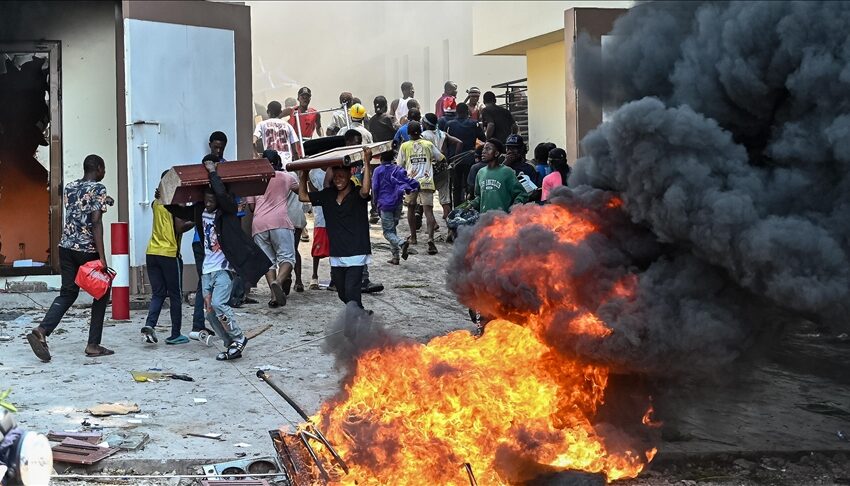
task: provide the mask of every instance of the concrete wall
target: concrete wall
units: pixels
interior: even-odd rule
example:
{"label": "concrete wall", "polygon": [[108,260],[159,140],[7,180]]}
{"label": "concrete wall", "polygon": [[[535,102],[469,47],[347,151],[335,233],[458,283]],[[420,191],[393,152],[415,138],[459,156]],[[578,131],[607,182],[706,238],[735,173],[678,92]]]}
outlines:
{"label": "concrete wall", "polygon": [[540,48],[528,50],[526,55],[528,79],[529,131],[531,138],[529,142],[530,151],[540,142],[552,142],[563,148],[566,142],[566,97],[564,92],[566,71],[566,57],[564,49],[564,42],[560,41]]}
{"label": "concrete wall", "polygon": [[[466,88],[475,85],[485,90],[493,84],[525,77],[525,61],[520,58],[500,56],[483,58],[473,56],[472,39],[473,6],[471,2],[260,2],[246,2],[252,9],[252,40],[254,63],[254,101],[264,106],[269,101],[294,96],[302,84],[312,88],[314,108],[327,108],[338,104],[339,92],[346,90],[361,98],[371,113],[373,98],[381,93],[391,101],[400,95],[399,84],[407,79],[416,86],[416,97],[428,111],[433,111],[435,101],[442,94],[444,83],[448,78],[458,83],[462,99]],[[325,126],[331,121],[328,115],[322,119]]]}
{"label": "concrete wall", "polygon": [[[114,197],[117,189],[116,109],[115,8],[113,2],[3,2],[0,6],[0,41],[61,40],[62,122],[62,135],[63,181],[68,182],[82,177],[82,162],[86,155],[93,153],[100,155],[106,161],[106,177],[103,183]],[[105,214],[104,222],[107,228],[105,234],[107,253],[110,247],[109,223],[117,221],[117,212],[113,208]]]}

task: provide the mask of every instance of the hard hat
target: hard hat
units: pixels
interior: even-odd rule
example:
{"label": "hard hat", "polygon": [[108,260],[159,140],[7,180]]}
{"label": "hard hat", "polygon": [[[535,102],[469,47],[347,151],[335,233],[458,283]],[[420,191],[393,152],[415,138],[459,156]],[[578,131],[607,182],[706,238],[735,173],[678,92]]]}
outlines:
{"label": "hard hat", "polygon": [[352,119],[364,119],[366,115],[366,110],[364,106],[360,104],[354,104],[349,110],[349,114]]}

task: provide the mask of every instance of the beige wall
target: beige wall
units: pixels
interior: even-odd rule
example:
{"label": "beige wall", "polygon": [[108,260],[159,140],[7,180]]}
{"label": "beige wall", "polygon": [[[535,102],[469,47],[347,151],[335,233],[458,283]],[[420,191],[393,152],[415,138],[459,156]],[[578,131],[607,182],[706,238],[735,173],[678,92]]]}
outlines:
{"label": "beige wall", "polygon": [[[493,84],[525,77],[525,59],[509,56],[475,57],[472,46],[473,2],[271,2],[246,2],[251,8],[253,57],[254,61],[254,101],[263,105],[274,99],[281,101],[288,96],[294,96],[301,85],[312,87],[314,108],[327,108],[338,104],[339,92],[346,90],[361,98],[371,113],[373,98],[381,93],[391,101],[400,95],[399,84],[407,79],[415,84],[417,98],[429,112],[443,91],[443,84],[448,78],[458,83],[460,97],[464,98],[466,89],[475,85],[485,90]],[[322,118],[326,127],[330,116]],[[269,78],[278,88],[271,89]]]}
{"label": "beige wall", "polygon": [[473,50],[476,55],[491,53],[521,55],[531,48],[538,48],[550,43],[558,41],[558,35],[552,34],[564,30],[563,17],[565,9],[581,7],[616,8],[630,8],[634,1],[596,1],[525,1],[521,2],[499,1],[473,1],[472,23],[473,37]]}
{"label": "beige wall", "polygon": [[566,144],[565,87],[566,61],[563,40],[543,47],[527,51],[528,96],[529,104],[529,131],[530,137],[529,146],[531,151],[540,142],[554,142],[561,148]]}
{"label": "beige wall", "polygon": [[[117,200],[116,91],[115,5],[111,2],[3,2],[0,9],[0,40],[61,40],[63,178],[65,183],[82,177],[82,162],[87,154],[99,154],[106,161],[106,177],[104,182],[110,194]],[[105,244],[108,253],[111,239],[108,224],[117,221],[117,207],[112,207],[105,216]]]}

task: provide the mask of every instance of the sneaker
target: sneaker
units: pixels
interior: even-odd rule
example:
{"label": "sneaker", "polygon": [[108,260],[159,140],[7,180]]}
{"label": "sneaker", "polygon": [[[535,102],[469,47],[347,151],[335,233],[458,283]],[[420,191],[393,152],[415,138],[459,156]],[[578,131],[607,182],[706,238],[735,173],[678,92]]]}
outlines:
{"label": "sneaker", "polygon": [[370,218],[370,224],[377,224],[380,220],[380,218],[376,215],[372,215]]}
{"label": "sneaker", "polygon": [[401,258],[407,261],[409,254],[410,240],[409,236],[401,245],[400,247],[401,251]]}
{"label": "sneaker", "polygon": [[337,290],[337,289],[334,283],[332,281],[326,288],[326,290],[336,292]]}
{"label": "sneaker", "polygon": [[189,339],[185,336],[184,335],[180,335],[175,337],[170,337],[165,340],[166,344],[171,345],[175,345],[188,343]]}
{"label": "sneaker", "polygon": [[220,353],[216,356],[216,360],[222,361],[227,360],[231,360],[241,358],[243,351],[247,344],[248,339],[244,337],[239,341],[232,342],[224,352]]}
{"label": "sneaker", "polygon": [[318,278],[312,278],[309,286],[309,290],[319,290],[320,288]]}
{"label": "sneaker", "polygon": [[384,285],[379,283],[373,283],[368,281],[361,285],[361,289],[362,293],[375,293],[380,292],[384,290]]}
{"label": "sneaker", "polygon": [[300,240],[303,242],[308,242],[310,241],[310,237],[308,231],[307,233],[306,228],[302,233]]}
{"label": "sneaker", "polygon": [[152,326],[145,326],[141,328],[141,332],[144,336],[145,342],[149,344],[153,344],[158,343],[158,341],[155,330]]}
{"label": "sneaker", "polygon": [[438,250],[433,240],[429,241],[428,242],[428,248],[427,253],[430,255],[434,255],[438,253]]}

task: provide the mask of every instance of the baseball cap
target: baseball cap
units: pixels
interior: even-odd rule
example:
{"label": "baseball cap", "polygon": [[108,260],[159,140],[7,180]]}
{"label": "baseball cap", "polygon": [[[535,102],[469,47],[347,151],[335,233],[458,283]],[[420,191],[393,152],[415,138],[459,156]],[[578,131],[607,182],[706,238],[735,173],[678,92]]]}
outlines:
{"label": "baseball cap", "polygon": [[443,111],[456,111],[457,104],[456,101],[455,97],[448,97],[443,100]]}
{"label": "baseball cap", "polygon": [[298,96],[303,95],[301,94],[306,94],[311,96],[311,92],[310,88],[306,87],[301,87],[298,91]]}
{"label": "baseball cap", "polygon": [[360,103],[354,103],[349,110],[349,114],[352,119],[361,119],[365,118],[366,114],[366,109]]}
{"label": "baseball cap", "polygon": [[523,138],[517,134],[510,134],[506,140],[505,146],[515,146],[524,147],[525,145]]}
{"label": "baseball cap", "polygon": [[548,156],[549,160],[567,160],[567,155],[564,149],[560,148],[555,148],[550,150]]}

